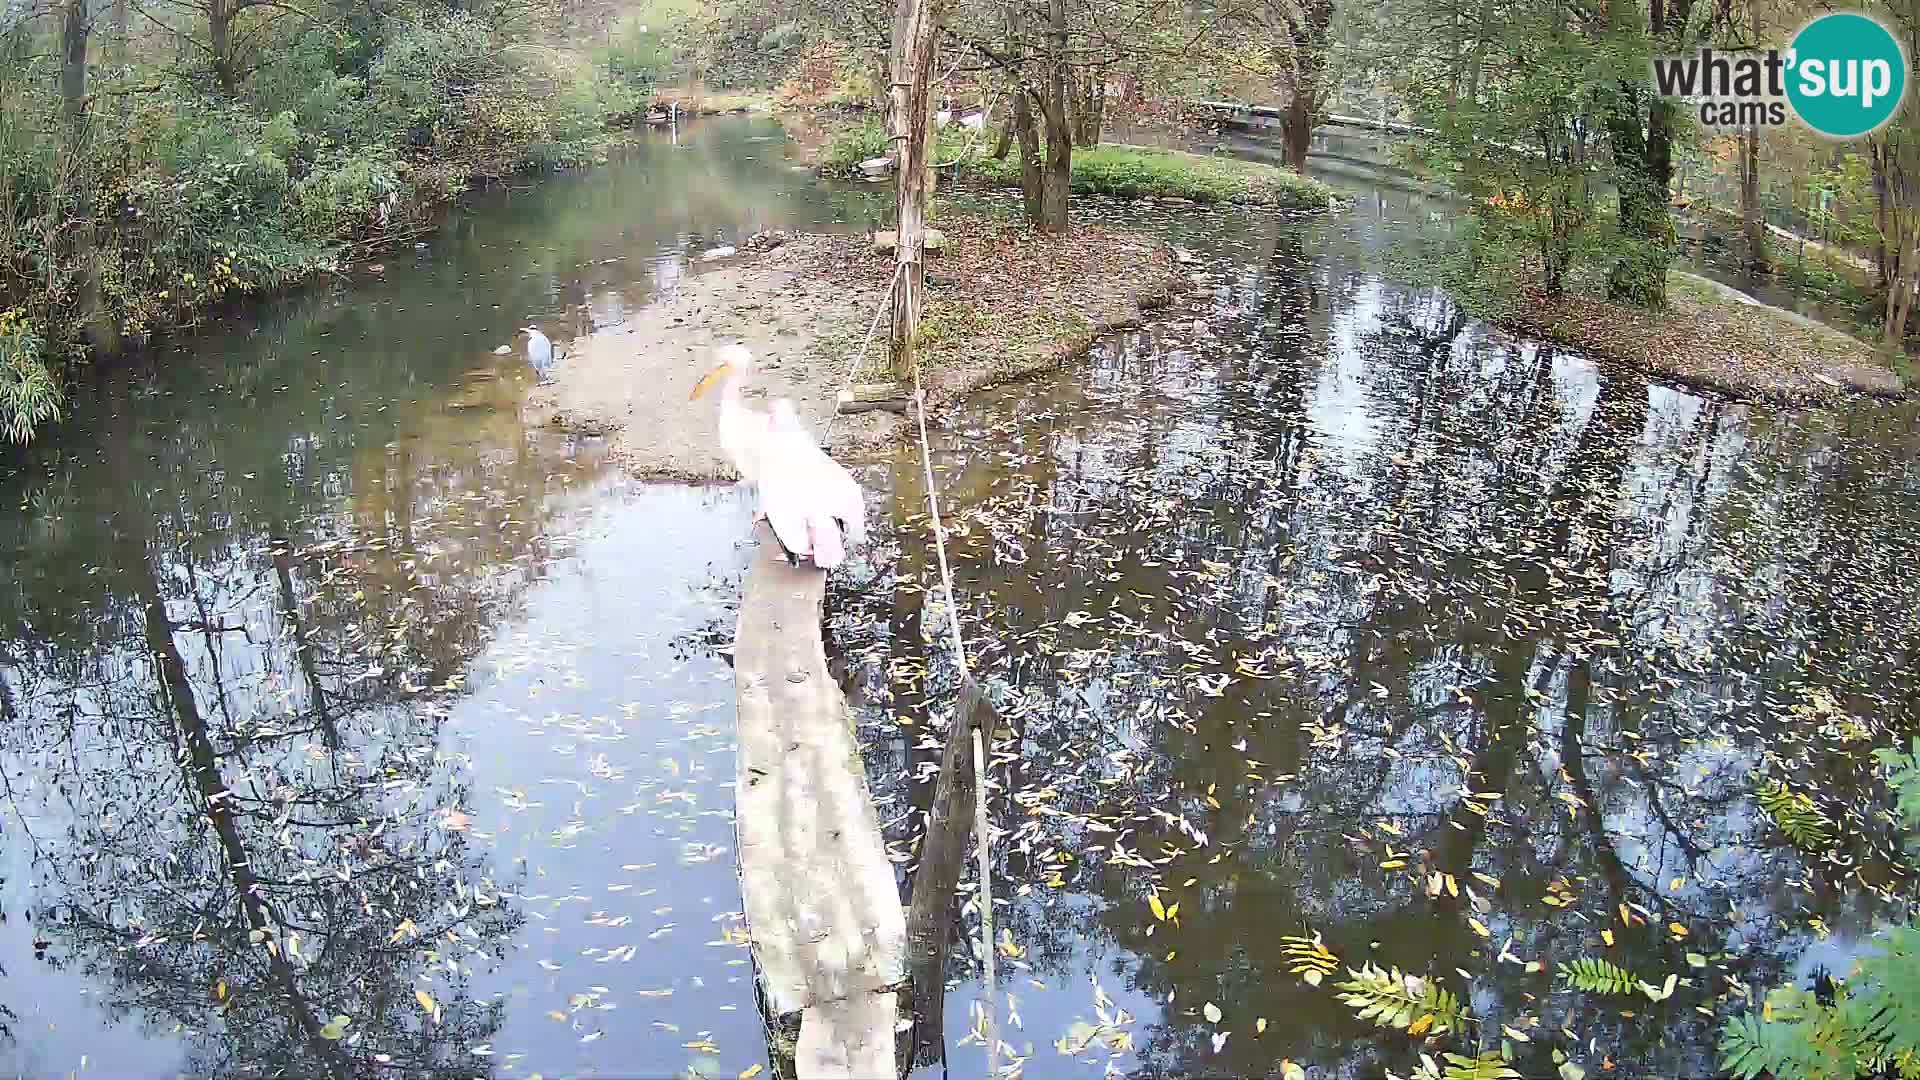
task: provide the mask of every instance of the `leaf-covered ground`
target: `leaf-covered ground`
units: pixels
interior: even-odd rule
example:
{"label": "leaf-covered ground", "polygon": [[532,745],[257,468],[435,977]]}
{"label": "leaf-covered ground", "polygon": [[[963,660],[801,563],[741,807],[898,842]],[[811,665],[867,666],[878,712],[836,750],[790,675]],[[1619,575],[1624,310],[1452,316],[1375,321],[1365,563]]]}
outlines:
{"label": "leaf-covered ground", "polygon": [[[945,245],[926,256],[928,283],[921,333],[929,395],[941,402],[1001,381],[1055,368],[1065,359],[1085,354],[1097,335],[1139,324],[1145,310],[1165,304],[1179,283],[1167,244],[1124,227],[1079,224],[1061,237],[1041,233],[1008,218],[947,209],[931,223],[945,235]],[[806,279],[823,280],[877,303],[896,269],[892,255],[874,253],[864,237],[813,236],[795,245],[789,257]],[[860,345],[851,325],[819,347],[828,354],[845,358]],[[864,357],[864,370],[883,375],[887,367],[883,325]]]}
{"label": "leaf-covered ground", "polygon": [[1788,403],[1827,402],[1851,392],[1891,397],[1905,393],[1905,383],[1866,342],[1779,308],[1742,302],[1734,291],[1709,280],[1675,270],[1669,274],[1669,309],[1654,313],[1594,297],[1567,297],[1556,301],[1534,294],[1514,322],[1528,329],[1595,355],[1630,363],[1656,375],[1744,399]]}

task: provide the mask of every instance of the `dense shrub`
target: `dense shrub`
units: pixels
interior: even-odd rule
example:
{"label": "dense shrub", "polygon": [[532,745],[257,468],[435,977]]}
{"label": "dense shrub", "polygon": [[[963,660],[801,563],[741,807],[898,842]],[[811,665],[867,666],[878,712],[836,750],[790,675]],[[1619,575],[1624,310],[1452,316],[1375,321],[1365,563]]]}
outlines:
{"label": "dense shrub", "polygon": [[482,9],[401,12],[382,17],[355,9],[328,23],[293,22],[272,57],[229,97],[192,68],[116,69],[120,80],[72,125],[58,101],[58,52],[44,28],[37,42],[26,23],[0,24],[0,435],[18,440],[58,411],[64,365],[95,351],[193,320],[221,297],[287,286],[337,262],[344,245],[406,227],[475,178],[590,161],[600,152],[605,85],[590,62],[504,36],[503,23]]}

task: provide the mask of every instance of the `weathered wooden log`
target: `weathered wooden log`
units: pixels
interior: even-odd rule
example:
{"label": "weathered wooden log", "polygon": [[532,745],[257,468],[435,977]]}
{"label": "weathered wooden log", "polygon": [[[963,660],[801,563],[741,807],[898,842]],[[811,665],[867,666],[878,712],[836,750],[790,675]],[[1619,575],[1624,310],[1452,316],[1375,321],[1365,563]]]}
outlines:
{"label": "weathered wooden log", "polygon": [[904,388],[895,382],[871,384],[859,384],[837,394],[837,411],[842,414],[851,414],[877,410],[905,412],[911,400]]}
{"label": "weathered wooden log", "polygon": [[737,625],[734,660],[738,703],[736,815],[737,847],[748,934],[766,1008],[772,1019],[802,1013],[794,1066],[799,1079],[885,1076],[893,1069],[897,986],[904,980],[905,919],[842,692],[827,671],[821,626],[825,574],[809,565],[790,566],[764,522],[755,529],[756,546]]}
{"label": "weathered wooden log", "polygon": [[906,1075],[912,1068],[944,1061],[944,1010],[946,962],[957,922],[953,911],[965,856],[966,839],[974,825],[975,789],[980,779],[973,774],[970,733],[976,726],[981,732],[983,746],[991,747],[998,717],[971,675],[963,678],[955,714],[947,730],[928,823],[913,878],[907,931],[912,992],[913,1036],[899,1050],[899,1074]]}

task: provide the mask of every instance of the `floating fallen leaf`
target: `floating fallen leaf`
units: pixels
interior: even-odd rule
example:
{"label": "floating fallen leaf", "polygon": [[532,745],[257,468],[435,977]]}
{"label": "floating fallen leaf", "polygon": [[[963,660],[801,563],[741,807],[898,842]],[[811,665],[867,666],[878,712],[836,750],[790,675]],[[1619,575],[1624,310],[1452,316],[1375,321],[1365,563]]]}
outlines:
{"label": "floating fallen leaf", "polygon": [[1215,1024],[1219,1023],[1223,1015],[1218,1006],[1211,1002],[1207,1002],[1203,1007],[1202,1013],[1208,1021]]}

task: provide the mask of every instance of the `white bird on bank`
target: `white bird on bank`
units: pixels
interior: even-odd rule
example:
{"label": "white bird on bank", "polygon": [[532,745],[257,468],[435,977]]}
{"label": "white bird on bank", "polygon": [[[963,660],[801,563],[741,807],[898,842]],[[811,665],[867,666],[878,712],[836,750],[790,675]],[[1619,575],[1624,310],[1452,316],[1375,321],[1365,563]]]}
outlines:
{"label": "white bird on bank", "polygon": [[753,374],[755,367],[752,355],[744,346],[733,344],[718,349],[720,363],[699,380],[689,397],[690,401],[701,396],[717,381],[724,379],[718,422],[721,449],[745,483],[758,485],[763,450],[770,431],[770,415],[766,412],[749,408],[745,403],[743,395],[745,381]]}
{"label": "white bird on bank", "polygon": [[553,366],[554,348],[549,338],[534,326],[522,327],[522,333],[528,336],[527,351],[527,358],[542,383],[549,381]]}
{"label": "white bird on bank", "polygon": [[762,510],[791,561],[810,558],[817,567],[827,571],[844,561],[847,549],[864,541],[865,501],[857,482],[843,466],[829,457],[802,423],[792,401],[783,397],[774,403],[761,467],[760,500]]}

